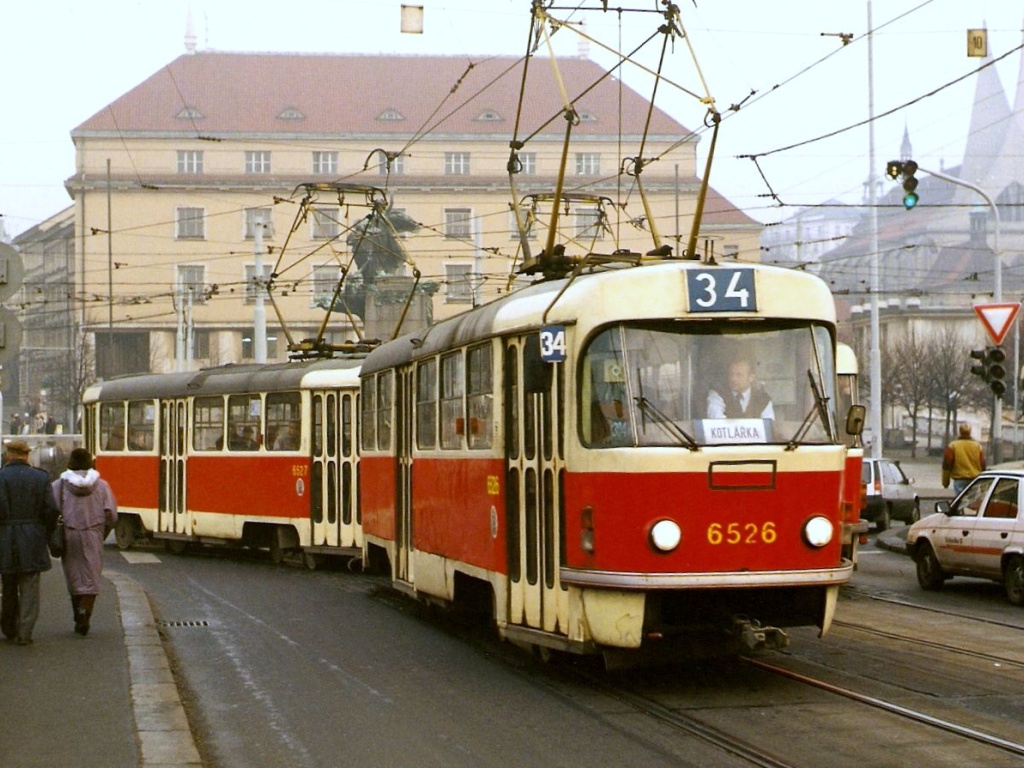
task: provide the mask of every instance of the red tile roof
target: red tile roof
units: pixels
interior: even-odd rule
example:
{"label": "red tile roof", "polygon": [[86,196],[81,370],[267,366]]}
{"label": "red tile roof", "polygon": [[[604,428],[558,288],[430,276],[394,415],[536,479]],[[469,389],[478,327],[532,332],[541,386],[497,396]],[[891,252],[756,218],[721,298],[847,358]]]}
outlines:
{"label": "red tile roof", "polygon": [[[218,134],[295,134],[362,135],[386,133],[408,135],[420,132],[471,135],[496,134],[511,137],[515,124],[522,65],[513,57],[495,57],[471,64],[464,56],[326,55],[200,52],[181,56],[75,128],[72,136],[99,131]],[[557,62],[569,94],[574,97],[599,79],[599,84],[578,102],[577,112],[589,112],[597,119],[581,121],[574,131],[575,136],[611,136],[642,133],[648,100],[610,76],[600,81],[606,70],[586,58],[566,58]],[[538,58],[530,62],[527,93],[518,136],[525,137],[551,119],[542,132],[561,136],[565,128],[559,92],[548,61]],[[660,109],[653,110],[650,134],[682,138],[690,131]],[[388,109],[402,114],[403,120],[379,120]],[[193,120],[180,116],[189,107],[201,115]],[[302,119],[282,119],[286,110],[298,111]],[[484,111],[496,112],[498,120],[479,120]]]}

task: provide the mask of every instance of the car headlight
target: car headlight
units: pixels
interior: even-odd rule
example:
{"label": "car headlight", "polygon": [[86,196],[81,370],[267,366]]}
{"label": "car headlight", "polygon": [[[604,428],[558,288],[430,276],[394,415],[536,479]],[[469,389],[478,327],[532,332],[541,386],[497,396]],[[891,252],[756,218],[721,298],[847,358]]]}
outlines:
{"label": "car headlight", "polygon": [[805,541],[811,546],[816,547],[824,547],[832,540],[834,533],[834,526],[826,517],[820,516],[814,516],[805,523],[803,532]]}
{"label": "car headlight", "polygon": [[653,547],[657,550],[663,552],[669,552],[675,549],[679,544],[681,540],[681,530],[678,524],[671,520],[663,519],[655,523],[650,530],[650,540]]}

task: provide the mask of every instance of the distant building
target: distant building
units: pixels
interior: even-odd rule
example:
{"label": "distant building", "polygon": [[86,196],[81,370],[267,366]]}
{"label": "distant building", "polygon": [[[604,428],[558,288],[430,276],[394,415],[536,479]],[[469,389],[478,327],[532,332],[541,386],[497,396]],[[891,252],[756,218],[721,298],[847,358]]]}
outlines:
{"label": "distant building", "polygon": [[[254,359],[255,225],[270,220],[274,231],[265,233],[264,275],[274,274],[275,306],[267,305],[269,361],[287,357],[287,341],[315,336],[341,274],[367,285],[366,268],[353,259],[353,237],[364,214],[354,197],[318,191],[308,217],[297,221],[299,184],[349,182],[381,188],[394,209],[417,225],[399,236],[413,263],[396,262],[365,311],[334,312],[326,340],[340,343],[363,334],[384,335],[392,329],[397,282],[419,280],[423,304],[407,320],[403,330],[484,302],[510,289],[510,273],[522,254],[510,204],[509,143],[517,124],[525,144],[518,154],[517,195],[554,190],[566,127],[561,99],[547,64],[529,69],[529,99],[517,110],[521,65],[512,57],[492,57],[469,66],[465,57],[265,54],[194,52],[181,56],[72,130],[77,166],[65,184],[74,201],[74,325],[84,345],[94,347],[98,377]],[[659,161],[647,165],[642,177],[656,222],[648,221],[629,175],[622,175],[621,146],[637,151],[647,115],[647,102],[586,58],[568,58],[558,63],[569,94],[601,81],[577,103],[566,190],[608,199],[607,221],[594,202],[576,200],[562,214],[582,253],[623,247],[650,250],[652,223],[677,251],[686,246],[698,189],[695,135],[664,112],[653,110],[644,154]],[[721,255],[756,262],[761,225],[710,189],[700,236]],[[528,244],[535,253],[544,247],[546,233],[533,229]]]}

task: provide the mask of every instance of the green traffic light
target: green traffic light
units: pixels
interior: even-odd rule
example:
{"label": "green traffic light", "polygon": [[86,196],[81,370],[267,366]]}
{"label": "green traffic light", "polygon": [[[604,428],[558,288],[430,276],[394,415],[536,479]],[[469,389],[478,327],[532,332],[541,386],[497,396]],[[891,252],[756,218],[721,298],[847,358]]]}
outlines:
{"label": "green traffic light", "polygon": [[905,209],[910,210],[914,208],[919,201],[919,197],[916,192],[909,192],[903,197],[903,202]]}

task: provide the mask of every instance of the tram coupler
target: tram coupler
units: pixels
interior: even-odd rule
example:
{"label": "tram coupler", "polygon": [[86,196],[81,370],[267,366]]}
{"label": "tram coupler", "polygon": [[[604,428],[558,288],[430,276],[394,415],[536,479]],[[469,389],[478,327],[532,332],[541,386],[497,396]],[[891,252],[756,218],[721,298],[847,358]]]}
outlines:
{"label": "tram coupler", "polygon": [[748,650],[755,651],[768,649],[781,650],[789,645],[789,635],[781,628],[763,626],[758,621],[742,617],[733,617],[733,630],[740,641]]}

